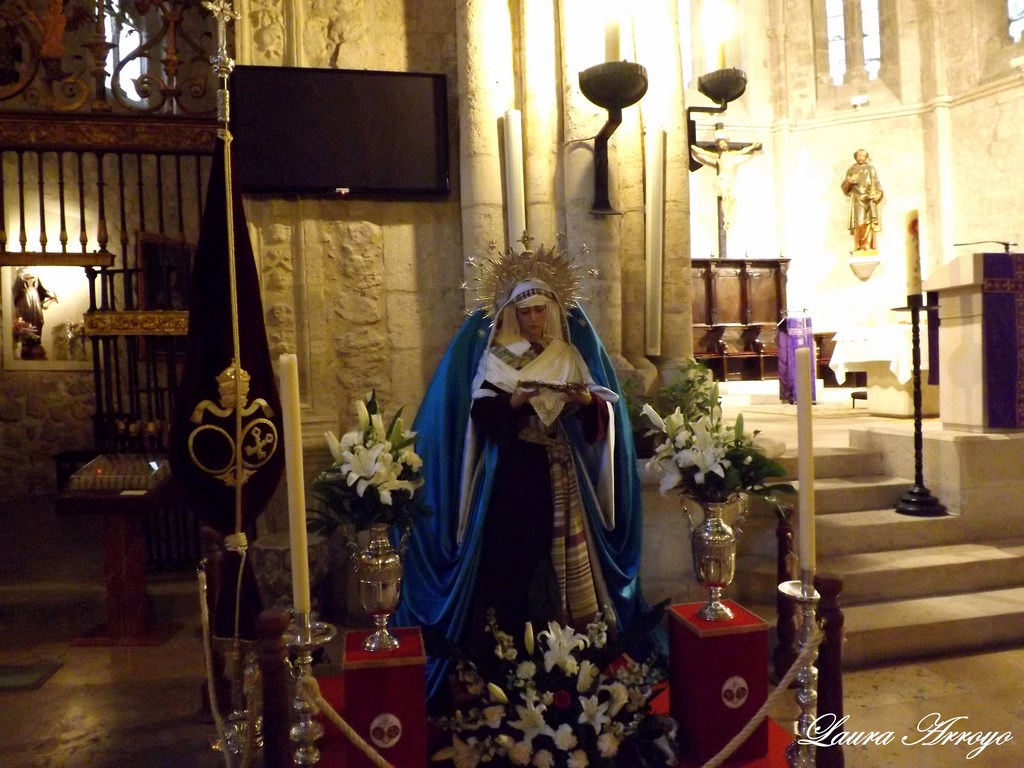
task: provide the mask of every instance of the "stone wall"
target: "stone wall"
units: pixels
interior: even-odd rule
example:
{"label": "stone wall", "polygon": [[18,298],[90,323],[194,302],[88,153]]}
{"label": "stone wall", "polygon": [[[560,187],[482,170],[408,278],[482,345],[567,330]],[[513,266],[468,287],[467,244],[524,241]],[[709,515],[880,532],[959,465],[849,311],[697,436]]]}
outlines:
{"label": "stone wall", "polygon": [[91,372],[48,372],[6,371],[0,374],[0,497],[3,501],[56,492],[56,453],[92,448],[93,443],[92,420],[94,404]]}

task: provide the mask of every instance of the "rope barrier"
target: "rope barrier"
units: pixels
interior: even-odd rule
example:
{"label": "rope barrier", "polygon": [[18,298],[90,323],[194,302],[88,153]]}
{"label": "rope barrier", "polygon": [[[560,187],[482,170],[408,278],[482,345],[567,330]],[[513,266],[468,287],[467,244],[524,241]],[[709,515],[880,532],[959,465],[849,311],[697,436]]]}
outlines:
{"label": "rope barrier", "polygon": [[386,760],[369,744],[345,721],[341,717],[322,696],[315,678],[311,675],[305,675],[296,680],[296,691],[315,712],[322,712],[330,721],[336,727],[375,765],[379,768],[395,768]]}
{"label": "rope barrier", "polygon": [[810,660],[825,636],[817,624],[814,634],[808,644],[803,648],[798,656],[772,693],[743,729],[731,740],[710,760],[704,764],[701,768],[716,768],[732,755],[741,744],[747,739],[766,717],[769,709],[781,695],[788,692],[788,688],[799,672]]}
{"label": "rope barrier", "polygon": [[[206,597],[208,588],[205,570],[198,569],[198,581],[201,622],[209,703],[217,734],[217,746],[223,754],[227,768],[234,768],[233,756],[228,746],[224,743],[225,733],[224,719],[219,707],[213,663],[212,634],[210,630],[210,619]],[[247,714],[244,743],[240,768],[248,768],[255,750],[255,739],[256,723],[262,708],[258,670],[243,683],[243,695],[250,704],[247,708]],[[232,660],[238,668],[238,642],[236,637]]]}

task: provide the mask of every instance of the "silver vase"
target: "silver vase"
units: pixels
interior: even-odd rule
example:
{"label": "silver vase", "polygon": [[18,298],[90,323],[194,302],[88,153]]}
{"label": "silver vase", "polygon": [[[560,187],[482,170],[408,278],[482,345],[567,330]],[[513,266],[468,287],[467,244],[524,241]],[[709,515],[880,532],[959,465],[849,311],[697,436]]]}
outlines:
{"label": "silver vase", "polygon": [[402,565],[400,555],[390,544],[387,524],[373,524],[369,530],[369,544],[358,553],[356,568],[359,598],[362,606],[374,623],[375,631],[364,640],[363,648],[370,651],[392,650],[399,647],[399,639],[388,630],[387,624],[400,599],[402,576]]}
{"label": "silver vase", "polygon": [[721,600],[722,590],[732,583],[735,573],[736,551],[736,540],[733,530],[721,517],[728,502],[704,502],[702,506],[704,513],[704,520],[692,530],[691,541],[694,571],[697,581],[709,591],[709,601],[698,610],[697,614],[700,618],[710,621],[721,621],[733,618],[733,613]]}

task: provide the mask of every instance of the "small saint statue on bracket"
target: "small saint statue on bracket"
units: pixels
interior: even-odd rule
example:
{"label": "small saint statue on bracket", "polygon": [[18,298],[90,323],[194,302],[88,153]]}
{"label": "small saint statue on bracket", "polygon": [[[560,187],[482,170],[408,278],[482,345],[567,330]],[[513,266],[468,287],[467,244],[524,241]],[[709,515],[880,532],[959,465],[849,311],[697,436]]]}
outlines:
{"label": "small saint statue on bracket", "polygon": [[881,230],[879,206],[884,196],[876,170],[871,163],[868,151],[864,149],[857,149],[854,154],[855,163],[849,167],[841,185],[842,191],[849,199],[849,209],[848,228],[853,238],[854,254],[877,254],[876,234]]}

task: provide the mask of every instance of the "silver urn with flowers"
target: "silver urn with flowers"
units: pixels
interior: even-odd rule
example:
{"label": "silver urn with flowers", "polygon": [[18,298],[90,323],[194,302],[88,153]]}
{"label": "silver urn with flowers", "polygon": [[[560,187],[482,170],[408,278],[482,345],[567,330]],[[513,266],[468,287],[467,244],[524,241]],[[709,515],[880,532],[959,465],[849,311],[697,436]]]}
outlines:
{"label": "silver urn with flowers", "polygon": [[361,606],[372,621],[375,630],[364,640],[363,647],[371,651],[394,650],[400,641],[388,628],[388,621],[400,601],[402,578],[401,555],[414,519],[427,511],[416,491],[422,484],[422,461],[414,448],[417,433],[404,428],[400,408],[387,423],[374,392],[369,397],[356,403],[358,428],[344,434],[340,440],[331,432],[325,433],[334,463],[315,478],[310,489],[319,506],[310,513],[308,526],[311,532],[331,536],[337,529],[351,532],[346,541],[352,555]]}
{"label": "silver urn with flowers", "polygon": [[663,418],[648,404],[641,411],[651,423],[655,434],[663,436],[647,466],[661,474],[660,490],[662,494],[675,490],[701,507],[704,517],[697,526],[686,512],[690,526],[694,573],[697,580],[709,593],[709,600],[696,613],[708,622],[732,619],[732,611],[722,601],[722,592],[734,579],[736,567],[736,534],[722,514],[737,502],[744,513],[747,495],[761,496],[777,507],[776,493],[794,493],[791,484],[767,481],[785,476],[785,469],[775,460],[784,451],[784,444],[755,432],[745,433],[742,413],[731,426],[724,423],[716,385],[710,409],[702,413],[683,413],[679,407]]}

